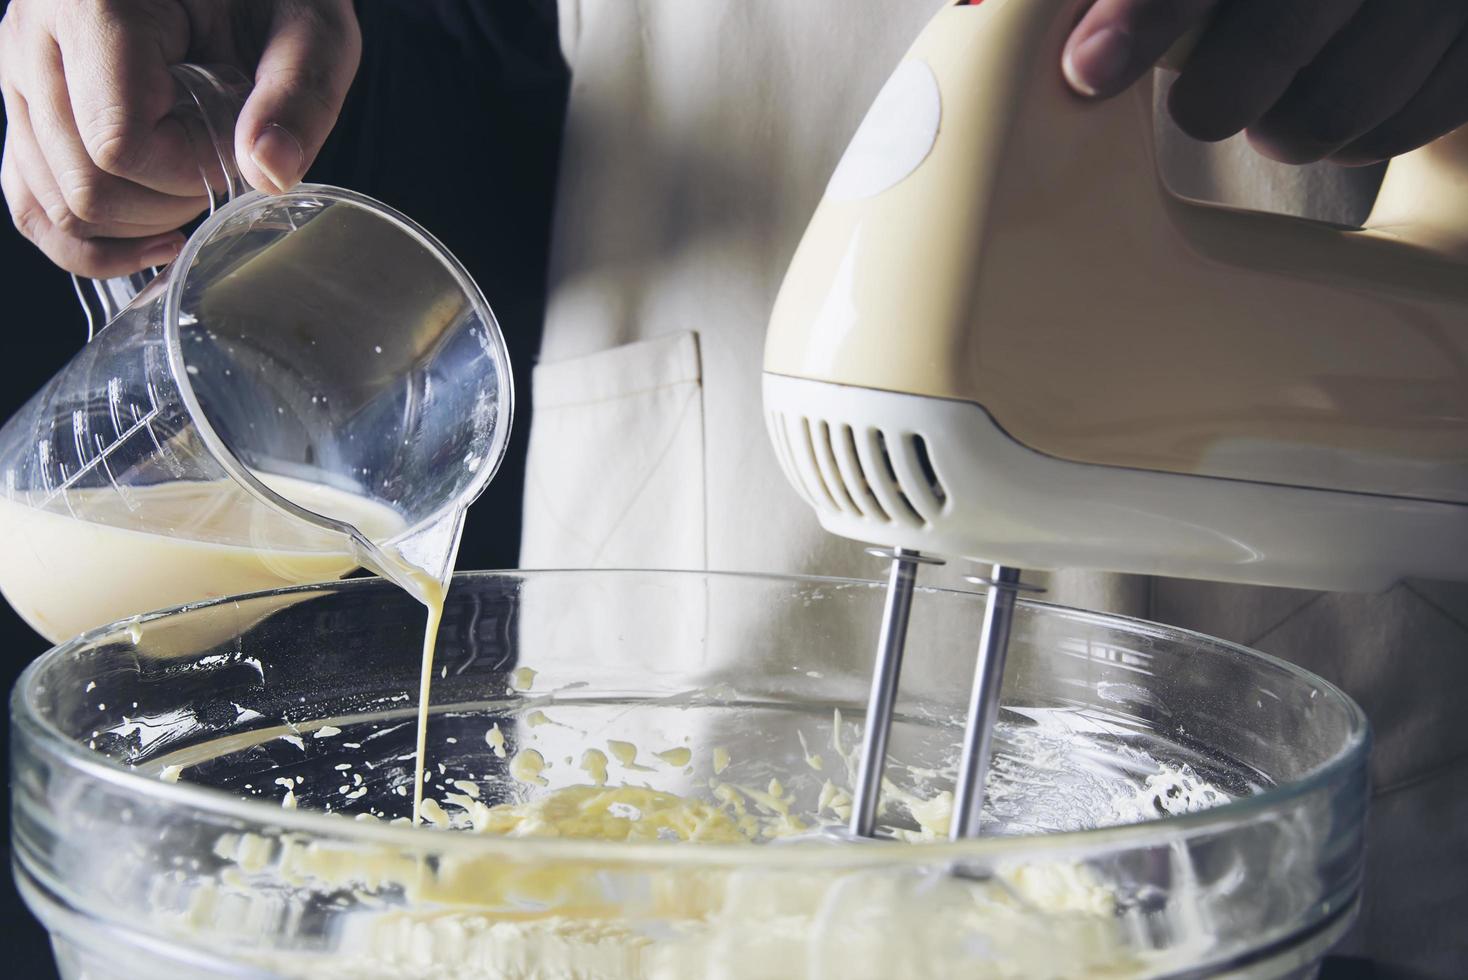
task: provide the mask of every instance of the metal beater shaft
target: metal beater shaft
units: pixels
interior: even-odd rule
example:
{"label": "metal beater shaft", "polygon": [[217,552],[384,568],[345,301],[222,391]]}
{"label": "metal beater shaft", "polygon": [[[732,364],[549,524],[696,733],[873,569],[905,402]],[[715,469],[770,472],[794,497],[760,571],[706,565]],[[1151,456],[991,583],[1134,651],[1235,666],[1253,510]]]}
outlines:
{"label": "metal beater shaft", "polygon": [[997,715],[1017,591],[1026,587],[1021,584],[1019,570],[996,564],[987,583],[989,587],[956,788],[950,837],[954,840],[978,836],[985,782],[989,766],[993,729]]}
{"label": "metal beater shaft", "polygon": [[897,549],[889,553],[892,558],[887,594],[866,714],[850,821],[851,833],[860,837],[874,837],[888,741],[896,700],[917,568],[921,559],[918,553]]}

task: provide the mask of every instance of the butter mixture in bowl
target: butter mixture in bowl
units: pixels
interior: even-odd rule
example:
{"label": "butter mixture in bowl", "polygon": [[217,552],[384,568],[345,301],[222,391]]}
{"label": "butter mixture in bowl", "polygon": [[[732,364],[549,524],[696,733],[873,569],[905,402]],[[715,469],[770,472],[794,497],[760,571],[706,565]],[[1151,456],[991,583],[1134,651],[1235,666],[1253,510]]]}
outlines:
{"label": "butter mixture in bowl", "polygon": [[[1189,968],[1288,977],[1305,968],[1348,923],[1358,890],[1366,730],[1358,709],[1324,682],[1260,655],[1182,631],[1040,605],[1020,609],[985,813],[986,839],[950,845],[945,838],[980,596],[938,590],[919,593],[881,818],[889,841],[840,844],[812,831],[845,823],[880,589],[867,583],[660,572],[462,574],[450,590],[438,647],[421,784],[414,773],[423,606],[379,581],[336,583],[202,606],[91,634],[46,655],[16,691],[18,877],[75,976],[121,976],[188,966],[191,975],[565,977],[1157,976]],[[422,824],[411,824],[415,790],[422,791]],[[182,655],[191,634],[209,643]]]}

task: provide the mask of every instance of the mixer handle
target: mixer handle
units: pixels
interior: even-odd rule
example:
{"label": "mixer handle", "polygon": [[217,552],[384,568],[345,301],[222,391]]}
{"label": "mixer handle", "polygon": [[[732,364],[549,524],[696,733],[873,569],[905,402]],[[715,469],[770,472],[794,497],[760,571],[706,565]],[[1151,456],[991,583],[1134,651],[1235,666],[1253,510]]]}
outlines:
{"label": "mixer handle", "polygon": [[[1380,188],[1374,206],[1362,227],[1409,241],[1440,255],[1460,259],[1468,258],[1468,127],[1462,127],[1424,146],[1392,160]],[[1158,67],[1180,73],[1215,16],[1211,13],[1175,43],[1158,63]]]}
{"label": "mixer handle", "polygon": [[[235,122],[251,87],[249,80],[237,70],[226,66],[203,66],[184,63],[170,69],[179,91],[173,114],[182,121],[197,151],[200,172],[209,199],[209,214],[250,190],[236,163],[233,145]],[[72,274],[73,285],[87,317],[89,341],[125,308],[162,271],[157,267],[109,279],[85,280]]]}
{"label": "mixer handle", "polygon": [[[1098,103],[1075,96],[1051,67],[1088,0],[1030,0],[1026,4],[994,5],[990,20],[1004,20],[1007,32],[1000,39],[979,20],[969,20],[968,39],[980,56],[1005,68],[989,80],[997,94],[1030,122],[1005,134],[983,124],[980,138],[998,159],[1084,161],[1091,176],[1081,194],[1104,198],[1113,206],[1109,218],[1093,211],[1091,221],[1104,224],[1142,209],[1155,211],[1174,198],[1158,178],[1152,138],[1153,90],[1147,79],[1136,84],[1129,96]],[[1468,125],[1390,161],[1373,210],[1360,229],[1419,248],[1422,253],[1457,263],[1468,260],[1468,130]],[[1176,42],[1157,64],[1170,71],[1182,71],[1212,19],[1204,19]],[[1004,53],[1015,44],[1027,49],[1025,58],[1013,59]],[[1046,190],[1049,208],[1060,208],[1060,201]],[[928,37],[918,42],[930,50],[935,39]],[[949,21],[944,28],[963,26],[961,21]],[[1039,169],[1029,162],[1023,165],[1033,174]],[[1000,111],[994,118],[1013,118]]]}

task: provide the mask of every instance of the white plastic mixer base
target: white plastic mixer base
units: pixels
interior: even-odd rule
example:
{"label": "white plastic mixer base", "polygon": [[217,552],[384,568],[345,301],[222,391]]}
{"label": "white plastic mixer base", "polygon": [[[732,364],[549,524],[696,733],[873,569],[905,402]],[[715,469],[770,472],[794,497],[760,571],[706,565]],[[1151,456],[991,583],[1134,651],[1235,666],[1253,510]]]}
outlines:
{"label": "white plastic mixer base", "polygon": [[1333,591],[1379,592],[1406,574],[1452,579],[1468,575],[1468,517],[1463,506],[1400,498],[1387,505],[1368,495],[1082,464],[1046,456],[1017,443],[977,404],[765,374],[763,384],[767,423],[783,470],[828,531],[846,538],[938,556],[959,556],[1035,569],[1078,568]]}

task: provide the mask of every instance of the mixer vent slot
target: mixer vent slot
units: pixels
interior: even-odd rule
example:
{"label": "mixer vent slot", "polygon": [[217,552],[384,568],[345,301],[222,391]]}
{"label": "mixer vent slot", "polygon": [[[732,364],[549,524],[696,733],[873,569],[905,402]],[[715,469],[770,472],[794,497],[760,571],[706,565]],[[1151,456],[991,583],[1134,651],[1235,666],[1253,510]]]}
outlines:
{"label": "mixer vent slot", "polygon": [[783,470],[808,503],[819,510],[882,524],[921,528],[938,519],[949,498],[924,437],[913,433],[890,433],[876,427],[772,412],[769,417],[772,439]]}
{"label": "mixer vent slot", "polygon": [[914,434],[910,438],[927,486],[934,499],[941,505],[947,502],[947,492],[937,474],[928,451],[926,440],[920,435]]}
{"label": "mixer vent slot", "polygon": [[840,428],[840,458],[850,462],[857,499],[863,503],[866,516],[888,523],[893,519],[879,500],[861,463],[860,451],[857,445],[855,432],[851,426],[843,424]]}
{"label": "mixer vent slot", "polygon": [[872,429],[881,469],[879,476],[898,504],[894,509],[898,516],[900,523],[916,526],[926,523],[911,501],[894,466],[894,460],[889,448],[889,443],[886,433],[880,430]]}
{"label": "mixer vent slot", "polygon": [[[843,509],[838,501],[839,488],[839,481],[831,479],[821,468],[821,456],[817,447],[829,450],[829,444],[825,434],[812,426],[809,419],[801,418],[803,451],[808,459],[815,461],[816,465],[812,469],[812,482],[818,491],[818,496],[822,498],[834,509]],[[833,484],[838,490],[833,491]]]}

